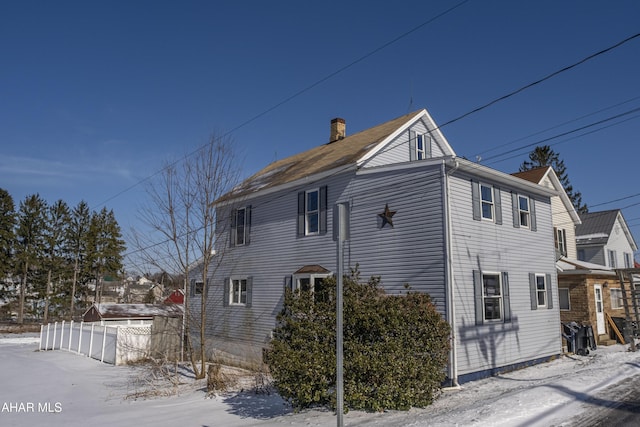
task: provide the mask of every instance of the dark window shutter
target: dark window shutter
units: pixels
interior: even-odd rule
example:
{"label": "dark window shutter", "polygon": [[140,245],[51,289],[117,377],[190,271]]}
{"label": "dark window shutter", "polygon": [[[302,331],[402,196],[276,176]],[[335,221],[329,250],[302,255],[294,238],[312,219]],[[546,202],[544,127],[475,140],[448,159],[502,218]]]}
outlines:
{"label": "dark window shutter", "polygon": [[547,299],[547,308],[549,309],[553,309],[552,292],[551,275],[546,273],[545,278],[546,289]]}
{"label": "dark window shutter", "polygon": [[513,221],[513,225],[516,229],[520,227],[520,219],[518,201],[518,196],[516,193],[512,192],[512,201]]}
{"label": "dark window shutter", "polygon": [[530,198],[530,227],[531,231],[537,231],[536,211],[535,206],[535,200],[532,198]]}
{"label": "dark window shutter", "polygon": [[482,325],[484,322],[483,292],[482,276],[480,271],[474,269],[473,274],[474,287],[475,307],[475,317],[476,325]]}
{"label": "dark window shutter", "polygon": [[558,235],[558,231],[557,227],[553,227],[554,239],[554,246],[557,250],[558,249],[560,248],[559,243]]}
{"label": "dark window shutter", "polygon": [[195,283],[196,281],[193,277],[190,281],[189,296],[194,296],[195,294]]}
{"label": "dark window shutter", "polygon": [[246,307],[251,307],[252,305],[252,289],[253,285],[252,276],[246,278]]}
{"label": "dark window shutter", "polygon": [[305,195],[304,191],[300,191],[298,194],[298,225],[297,232],[298,236],[304,236],[304,201]]}
{"label": "dark window shutter", "polygon": [[293,280],[292,275],[288,275],[286,277],[285,275],[283,282],[285,292],[287,290],[293,291]]}
{"label": "dark window shutter", "polygon": [[494,187],[493,191],[494,193],[494,198],[495,218],[495,222],[498,226],[502,224],[502,217],[501,196],[501,190],[498,188]]}
{"label": "dark window shutter", "polygon": [[252,208],[251,204],[245,208],[245,245],[250,245],[251,230]]}
{"label": "dark window shutter", "polygon": [[237,220],[237,209],[232,209],[231,212],[231,219],[230,223],[231,223],[229,235],[230,237],[230,247],[234,247],[236,242]]}
{"label": "dark window shutter", "polygon": [[502,282],[503,302],[504,308],[503,306],[504,316],[504,322],[511,322],[510,298],[508,272],[502,272]]}
{"label": "dark window shutter", "polygon": [[473,215],[473,219],[480,221],[481,219],[481,210],[480,191],[479,182],[473,180],[471,181],[472,191],[472,197]]}
{"label": "dark window shutter", "polygon": [[207,278],[204,286],[203,293],[204,298],[207,299],[208,297],[209,290],[211,278]]}
{"label": "dark window shutter", "polygon": [[327,186],[322,186],[319,190],[319,230],[320,234],[327,234]]}
{"label": "dark window shutter", "polygon": [[530,294],[531,304],[531,308],[532,310],[536,310],[538,309],[537,298],[537,288],[535,274],[533,273],[529,273]]}
{"label": "dark window shutter", "polygon": [[302,191],[298,193],[298,204],[297,227],[297,236],[304,236],[305,232],[305,193],[306,192]]}
{"label": "dark window shutter", "polygon": [[413,131],[409,131],[409,141],[410,161],[412,161],[416,160],[416,132]]}
{"label": "dark window shutter", "polygon": [[223,306],[225,306],[225,307],[229,305],[230,295],[230,283],[231,281],[229,277],[224,278],[223,298]]}

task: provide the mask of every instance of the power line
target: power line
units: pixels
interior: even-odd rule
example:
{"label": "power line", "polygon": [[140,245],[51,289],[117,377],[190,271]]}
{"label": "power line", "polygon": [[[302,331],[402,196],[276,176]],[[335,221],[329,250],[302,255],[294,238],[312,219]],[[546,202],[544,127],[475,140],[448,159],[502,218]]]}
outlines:
{"label": "power line", "polygon": [[474,109],[439,126],[441,128],[458,121],[470,115],[485,109],[497,103],[513,96],[523,91],[552,78],[564,72],[572,69],[588,61],[612,50],[640,36],[640,32],[633,35],[611,46],[586,57],[579,61],[554,72],[538,80],[537,80],[509,93],[493,100],[488,103]]}
{"label": "power line", "polygon": [[[339,68],[335,71],[296,92],[241,123],[221,135],[221,138],[227,137],[242,128],[264,116],[309,91],[350,68],[403,39],[413,33],[469,2],[471,0],[464,0],[460,2],[389,41],[361,56],[355,60]],[[165,167],[142,179],[100,203],[96,206],[101,206],[127,192],[157,175],[166,169]],[[186,154],[183,158],[191,157],[207,144],[205,144]],[[167,166],[175,166],[180,160],[176,160]]]}

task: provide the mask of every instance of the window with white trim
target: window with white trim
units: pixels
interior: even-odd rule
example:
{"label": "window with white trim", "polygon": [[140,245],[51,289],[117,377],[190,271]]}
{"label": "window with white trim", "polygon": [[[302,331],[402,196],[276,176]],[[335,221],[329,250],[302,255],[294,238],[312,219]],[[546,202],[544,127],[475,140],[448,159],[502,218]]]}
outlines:
{"label": "window with white trim", "polygon": [[608,250],[608,253],[609,267],[613,268],[617,268],[617,262],[616,260],[617,256],[616,251],[612,250]]}
{"label": "window with white trim", "polygon": [[204,287],[204,282],[201,280],[194,280],[193,292],[193,295],[202,295]]}
{"label": "window with white trim", "polygon": [[547,286],[545,278],[545,275],[541,274],[536,274],[535,277],[536,284],[536,288],[537,306],[540,307],[546,307],[547,305],[546,297],[547,293]]}
{"label": "window with white trim", "polygon": [[298,236],[318,235],[326,233],[327,227],[327,187],[325,186],[319,188],[298,192],[298,213],[297,232]]}
{"label": "window with white trim", "polygon": [[230,290],[230,305],[246,305],[247,299],[247,279],[232,279]]}
{"label": "window with white trim", "polygon": [[569,311],[570,309],[570,289],[568,288],[560,288],[558,289],[559,301],[559,309],[565,311]]}
{"label": "window with white trim", "polygon": [[567,249],[566,230],[561,228],[554,227],[554,242],[556,250],[562,255],[565,256],[567,255]]}
{"label": "window with white trim", "polygon": [[314,297],[314,301],[328,301],[330,288],[329,290],[326,280],[332,274],[318,273],[313,273],[311,274],[297,274],[293,276],[293,290],[301,292],[311,292]]}
{"label": "window with white trim", "polygon": [[229,278],[225,278],[224,287],[223,306],[243,306],[250,307],[252,300],[252,277],[233,277]]}
{"label": "window with white trim", "polygon": [[483,219],[492,220],[494,219],[494,207],[493,188],[488,185],[480,184],[481,204],[481,214]]}
{"label": "window with white trim", "polygon": [[632,254],[628,253],[624,253],[625,268],[633,268],[633,264],[632,259],[633,259]]}
{"label": "window with white trim", "polygon": [[526,228],[530,228],[530,209],[529,198],[525,196],[518,195],[518,208],[520,220],[520,226]]}
{"label": "window with white trim", "polygon": [[618,288],[611,288],[613,289],[610,289],[611,309],[620,309],[624,308],[623,301],[622,290]]}
{"label": "window with white trim", "polygon": [[416,160],[420,160],[428,158],[429,149],[428,145],[429,145],[431,141],[429,136],[425,134],[416,134]]}
{"label": "window with white trim", "polygon": [[551,289],[551,274],[529,273],[530,294],[531,302],[531,310],[537,310],[543,308],[549,309],[553,308]]}
{"label": "window with white trim", "polygon": [[251,206],[234,209],[232,211],[231,226],[231,246],[240,246],[249,244],[249,238],[251,223]]}

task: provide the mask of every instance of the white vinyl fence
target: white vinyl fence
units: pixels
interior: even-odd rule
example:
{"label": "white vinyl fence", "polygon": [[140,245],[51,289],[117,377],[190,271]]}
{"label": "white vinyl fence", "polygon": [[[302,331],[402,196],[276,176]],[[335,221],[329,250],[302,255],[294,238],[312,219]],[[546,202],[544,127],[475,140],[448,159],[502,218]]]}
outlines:
{"label": "white vinyl fence", "polygon": [[63,321],[41,325],[39,350],[55,350],[62,349],[99,360],[104,363],[120,365],[138,361],[149,357],[151,341],[151,325],[126,325],[102,326],[94,322],[87,323],[81,322],[67,322]]}

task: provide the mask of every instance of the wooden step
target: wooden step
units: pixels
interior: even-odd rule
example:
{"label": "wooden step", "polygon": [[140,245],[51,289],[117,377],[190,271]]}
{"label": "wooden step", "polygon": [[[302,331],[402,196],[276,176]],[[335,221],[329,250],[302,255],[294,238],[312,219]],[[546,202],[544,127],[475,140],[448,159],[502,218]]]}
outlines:
{"label": "wooden step", "polygon": [[597,341],[598,339],[598,345],[601,346],[609,346],[614,345],[618,342],[614,339],[612,339],[607,335],[599,335]]}

